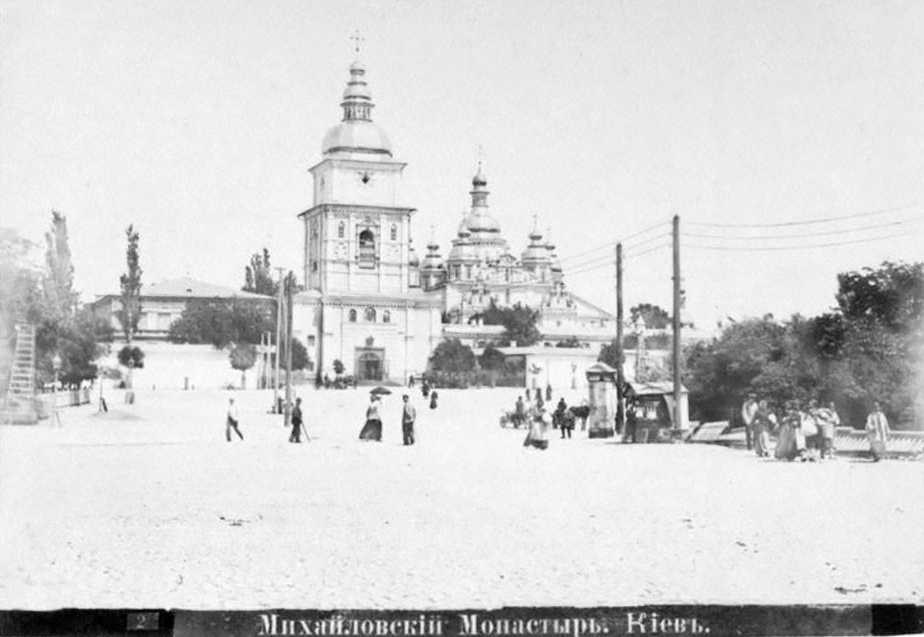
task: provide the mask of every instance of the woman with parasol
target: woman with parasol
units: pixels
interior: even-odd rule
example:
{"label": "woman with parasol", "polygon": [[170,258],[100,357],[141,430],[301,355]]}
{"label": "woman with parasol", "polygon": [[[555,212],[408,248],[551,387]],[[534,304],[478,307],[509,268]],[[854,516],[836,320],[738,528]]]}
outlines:
{"label": "woman with parasol", "polygon": [[391,394],[389,390],[383,387],[377,387],[370,392],[370,404],[367,409],[366,414],[366,422],[359,435],[360,440],[367,440],[382,441],[382,423],[379,410],[381,395]]}

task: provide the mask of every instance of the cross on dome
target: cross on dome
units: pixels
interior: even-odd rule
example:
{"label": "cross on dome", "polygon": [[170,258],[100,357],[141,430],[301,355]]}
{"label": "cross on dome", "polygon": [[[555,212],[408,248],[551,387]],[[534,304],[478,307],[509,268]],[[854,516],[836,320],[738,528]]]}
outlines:
{"label": "cross on dome", "polygon": [[354,53],[358,56],[360,51],[361,43],[365,41],[365,38],[362,37],[358,29],[348,38],[353,42]]}

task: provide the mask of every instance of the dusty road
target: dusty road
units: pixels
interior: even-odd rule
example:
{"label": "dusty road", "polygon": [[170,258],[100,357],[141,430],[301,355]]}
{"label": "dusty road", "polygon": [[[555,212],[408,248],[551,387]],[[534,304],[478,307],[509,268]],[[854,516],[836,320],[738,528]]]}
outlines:
{"label": "dusty road", "polygon": [[105,418],[89,406],[65,411],[63,427],[0,428],[0,608],[46,609],[64,606],[137,606],[199,608],[326,607],[489,607],[501,605],[608,605],[659,602],[856,603],[874,600],[924,602],[924,462],[892,461],[875,464],[843,458],[825,464],[793,464],[759,460],[743,451],[692,445],[619,445],[583,437],[553,442],[546,452],[522,448],[522,432],[498,428],[497,415],[515,399],[511,390],[442,391],[439,410],[430,411],[417,393],[418,445],[401,447],[398,395],[387,398],[384,443],[356,441],[366,403],[364,391],[303,392],[312,443],[291,446],[279,418],[268,415],[269,393],[237,392],[245,441],[224,442],[225,392],[141,392],[136,406],[115,405]]}

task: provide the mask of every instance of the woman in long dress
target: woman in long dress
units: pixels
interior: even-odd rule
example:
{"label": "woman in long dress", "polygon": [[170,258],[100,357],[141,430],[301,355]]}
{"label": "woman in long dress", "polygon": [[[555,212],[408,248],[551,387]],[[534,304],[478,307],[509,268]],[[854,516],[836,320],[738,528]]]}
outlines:
{"label": "woman in long dress", "polygon": [[777,459],[784,460],[794,460],[799,454],[800,448],[799,439],[801,424],[801,415],[799,409],[794,403],[791,402],[786,405],[786,412],[780,424],[778,440],[774,454]]}
{"label": "woman in long dress", "polygon": [[548,429],[551,423],[551,418],[544,407],[538,407],[531,412],[529,418],[530,422],[529,431],[524,441],[524,446],[530,446],[539,449],[547,449],[549,444],[548,437]]}
{"label": "woman in long dress", "polygon": [[870,452],[875,462],[879,461],[886,451],[886,447],[890,431],[888,421],[877,400],[873,405],[873,410],[868,416],[866,423],[866,429],[867,435],[870,445]]}
{"label": "woman in long dress", "polygon": [[382,424],[378,409],[379,409],[379,397],[376,395],[371,395],[370,404],[366,412],[366,422],[359,435],[360,440],[368,440],[381,441],[382,437]]}

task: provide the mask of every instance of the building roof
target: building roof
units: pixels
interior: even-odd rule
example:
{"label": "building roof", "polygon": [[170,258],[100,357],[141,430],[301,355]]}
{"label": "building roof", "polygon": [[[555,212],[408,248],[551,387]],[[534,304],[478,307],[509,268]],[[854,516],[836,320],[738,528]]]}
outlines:
{"label": "building roof", "polygon": [[[141,293],[142,298],[238,298],[269,299],[273,297],[247,292],[233,288],[210,283],[187,277],[180,277],[142,286]],[[113,297],[118,297],[118,293],[104,295],[100,298]]]}

